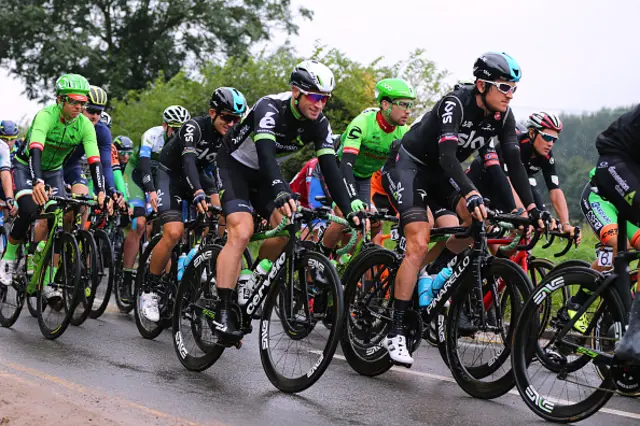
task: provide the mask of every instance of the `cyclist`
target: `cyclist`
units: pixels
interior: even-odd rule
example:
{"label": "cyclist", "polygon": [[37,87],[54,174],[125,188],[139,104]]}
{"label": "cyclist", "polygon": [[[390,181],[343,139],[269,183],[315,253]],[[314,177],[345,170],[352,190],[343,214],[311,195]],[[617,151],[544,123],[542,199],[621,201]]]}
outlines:
{"label": "cyclist", "polygon": [[[600,197],[607,199],[616,209],[618,213],[636,226],[640,225],[640,198],[637,193],[640,188],[640,104],[631,110],[623,114],[596,138],[596,146],[599,156],[594,176],[594,180]],[[631,308],[628,329],[617,346],[615,352],[617,358],[624,361],[629,361],[635,364],[640,364],[640,296],[637,292]],[[619,288],[618,293],[628,307],[631,301],[629,289]]]}
{"label": "cyclist", "polygon": [[[108,127],[100,121],[100,115],[104,109],[108,100],[107,92],[99,86],[90,86],[88,97],[88,102],[83,113],[90,121],[95,126],[95,130],[107,192],[121,207],[125,204],[121,193],[116,190],[112,168],[111,159],[111,154],[112,136]],[[81,164],[81,159],[85,152],[84,147],[80,144],[64,162],[64,179],[67,184],[71,185],[71,192],[75,194],[80,194],[85,195],[89,194],[89,186]]]}
{"label": "cyclist", "polygon": [[162,150],[155,180],[158,190],[157,207],[162,227],[162,238],[152,250],[148,279],[141,295],[141,314],[150,321],[155,322],[159,321],[158,298],[156,290],[161,284],[161,275],[171,255],[171,252],[184,233],[181,200],[190,200],[199,213],[207,212],[207,195],[213,204],[218,203],[216,182],[206,172],[215,167],[216,155],[223,138],[235,124],[239,123],[247,108],[244,95],[233,87],[221,87],[214,90],[209,103],[210,107],[208,115],[199,116],[186,121],[176,136],[167,142]]}
{"label": "cyclist", "polygon": [[[428,253],[429,231],[423,197],[451,210],[455,210],[465,223],[470,223],[471,215],[479,221],[487,218],[482,196],[464,173],[460,162],[479,149],[485,161],[485,166],[501,170],[492,140],[495,135],[502,141],[505,160],[509,168],[514,187],[518,191],[531,215],[539,219],[539,212],[533,201],[525,169],[521,162],[515,129],[515,121],[509,105],[521,76],[521,69],[515,60],[507,54],[490,52],[482,55],[475,61],[473,73],[476,78],[474,85],[464,85],[446,95],[415,125],[403,137],[395,167],[391,172],[395,186],[394,194],[406,242],[406,251],[395,281],[394,306],[391,329],[383,342],[393,361],[410,366],[414,361],[407,348],[403,328],[404,314],[410,306],[417,275]],[[436,262],[463,250],[469,241],[454,241],[439,257]],[[511,192],[505,177],[502,186],[502,193]]]}
{"label": "cyclist", "polygon": [[[221,300],[216,309],[216,328],[221,337],[236,340],[242,337],[235,317],[230,312],[235,287],[240,271],[242,254],[248,245],[253,232],[253,208],[274,226],[281,222],[283,216],[290,217],[296,206],[291,190],[282,177],[276,159],[277,154],[299,150],[306,143],[313,142],[321,169],[333,199],[345,215],[355,223],[360,222],[352,213],[351,202],[357,207],[362,205],[361,201],[349,197],[345,190],[345,183],[335,158],[331,128],[328,120],[322,112],[335,86],[335,81],[332,71],[324,65],[314,60],[306,60],[296,66],[290,76],[291,91],[275,95],[269,95],[259,99],[242,122],[226,135],[218,154],[218,176],[221,186],[221,198],[223,211],[226,217],[228,238],[217,259],[216,284],[217,292]],[[286,243],[283,239],[269,239],[262,245],[259,257],[274,260]]]}
{"label": "cyclist", "polygon": [[121,193],[126,201],[128,201],[128,192],[123,175],[123,170],[126,166],[133,152],[134,146],[130,138],[126,136],[117,136],[113,141],[111,148],[111,161],[114,179],[114,182],[116,190]]}
{"label": "cyclist", "polygon": [[[103,206],[105,198],[102,171],[94,126],[88,118],[82,114],[90,88],[86,78],[77,74],[64,74],[56,82],[56,104],[46,107],[37,113],[29,129],[25,142],[16,156],[13,166],[13,175],[19,212],[14,222],[9,236],[6,250],[0,262],[0,285],[9,286],[15,269],[18,248],[25,237],[29,226],[39,206],[43,206],[48,199],[45,184],[51,186],[53,195],[65,193],[62,165],[78,144],[82,144],[86,152],[97,192],[99,205]],[[45,297],[54,303],[60,299],[61,293],[46,285],[42,290]],[[36,235],[35,241],[44,240],[46,227],[41,227],[40,235]]]}
{"label": "cyclist", "polygon": [[2,183],[0,187],[0,198],[5,201],[8,208],[11,214],[15,215],[17,211],[17,207],[14,200],[13,183],[11,172],[11,164],[12,158],[11,151],[16,140],[19,132],[18,126],[12,121],[6,120],[0,121],[0,179]]}
{"label": "cyclist", "polygon": [[[389,78],[379,81],[376,85],[376,100],[380,106],[379,110],[367,110],[356,117],[348,126],[346,130],[342,135],[342,146],[338,154],[341,164],[341,171],[347,183],[347,187],[350,197],[359,199],[363,206],[357,209],[362,209],[371,202],[371,177],[373,173],[381,168],[387,159],[392,142],[402,138],[409,128],[406,124],[416,96],[413,87],[402,79]],[[344,228],[340,225],[332,223],[324,234],[320,247],[327,254],[335,247]],[[374,225],[374,235],[380,228],[379,223]]]}
{"label": "cyclist", "polygon": [[122,296],[125,300],[131,297],[129,293],[135,272],[133,268],[140,244],[140,240],[146,229],[146,215],[151,212],[147,209],[147,195],[152,209],[157,211],[158,203],[158,196],[153,178],[161,153],[166,141],[174,135],[183,124],[191,118],[188,110],[179,105],[171,105],[164,110],[162,116],[162,125],[153,127],[143,133],[140,143],[134,145],[132,153],[124,169],[124,178],[128,191],[129,202],[133,208],[132,222],[125,239],[123,253],[123,287]]}

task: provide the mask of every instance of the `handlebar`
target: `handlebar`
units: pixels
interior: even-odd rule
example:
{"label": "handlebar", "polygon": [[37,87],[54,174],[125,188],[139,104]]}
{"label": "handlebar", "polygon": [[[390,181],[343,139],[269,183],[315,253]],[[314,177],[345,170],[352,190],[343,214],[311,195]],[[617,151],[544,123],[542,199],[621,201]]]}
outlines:
{"label": "handlebar", "polygon": [[574,237],[571,237],[570,233],[565,233],[558,231],[550,231],[549,234],[552,237],[541,247],[545,249],[551,246],[554,241],[556,237],[567,240],[565,247],[559,252],[554,254],[554,257],[561,257],[565,255],[570,249],[572,244],[575,244],[575,247],[577,247],[577,240],[580,235],[581,230],[580,227],[575,227],[575,233]]}

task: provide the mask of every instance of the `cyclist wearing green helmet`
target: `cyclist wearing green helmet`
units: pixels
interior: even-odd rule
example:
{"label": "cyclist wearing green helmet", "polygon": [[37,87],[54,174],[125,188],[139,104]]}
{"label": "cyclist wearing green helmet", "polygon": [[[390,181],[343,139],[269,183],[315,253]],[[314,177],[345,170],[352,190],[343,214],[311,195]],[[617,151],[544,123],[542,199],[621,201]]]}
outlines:
{"label": "cyclist wearing green helmet", "polygon": [[[352,210],[357,211],[366,209],[371,197],[371,176],[383,166],[389,154],[391,144],[402,137],[408,130],[407,121],[416,97],[414,88],[403,79],[393,78],[380,80],[376,85],[376,99],[379,105],[379,109],[366,109],[350,123],[341,138],[342,145],[338,153],[338,157],[341,161],[341,170],[347,183],[347,187],[350,197],[358,197],[352,204]],[[321,246],[327,252],[335,247],[341,235],[342,226],[335,224],[331,224],[325,233]],[[373,234],[377,233],[375,228]]]}
{"label": "cyclist wearing green helmet", "polygon": [[[55,86],[56,104],[46,107],[37,113],[29,129],[24,143],[15,157],[13,168],[14,185],[19,212],[11,230],[5,252],[0,262],[0,285],[9,286],[12,280],[17,257],[16,253],[39,206],[44,205],[48,199],[45,184],[51,186],[53,194],[66,194],[62,166],[65,160],[78,145],[83,144],[88,159],[98,195],[99,204],[103,206],[105,198],[103,175],[94,127],[90,120],[82,114],[89,90],[89,84],[83,76],[75,74],[65,74],[58,79]],[[46,285],[42,290],[44,296],[53,303],[61,299],[61,293]],[[36,227],[35,242],[46,239],[47,226]]]}

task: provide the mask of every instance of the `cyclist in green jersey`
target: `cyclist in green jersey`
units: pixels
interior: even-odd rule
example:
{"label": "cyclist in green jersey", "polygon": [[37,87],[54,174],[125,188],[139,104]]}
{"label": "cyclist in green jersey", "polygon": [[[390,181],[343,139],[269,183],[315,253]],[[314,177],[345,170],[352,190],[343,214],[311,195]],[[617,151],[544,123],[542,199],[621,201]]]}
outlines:
{"label": "cyclist in green jersey", "polygon": [[[416,96],[413,88],[406,80],[390,78],[379,81],[376,86],[376,99],[381,109],[368,109],[364,111],[353,120],[342,135],[342,146],[338,152],[338,157],[341,161],[341,170],[347,183],[348,195],[353,198],[357,197],[359,202],[359,210],[363,210],[370,203],[371,193],[371,176],[383,166],[388,157],[391,146],[394,141],[402,138],[409,128],[406,124]],[[343,226],[333,223],[329,227],[325,233],[321,245],[326,254],[335,247],[341,236]],[[375,224],[372,224],[375,235],[376,231]],[[335,213],[342,215],[338,208]]]}
{"label": "cyclist in green jersey", "polygon": [[[15,267],[18,249],[39,206],[43,206],[49,198],[44,184],[51,186],[53,196],[66,194],[62,166],[65,160],[78,145],[82,144],[85,150],[94,180],[100,206],[104,205],[105,195],[102,171],[94,126],[89,119],[82,114],[89,90],[89,84],[83,76],[75,74],[65,74],[56,81],[56,104],[46,107],[37,113],[29,129],[25,141],[16,156],[13,166],[14,185],[18,207],[18,214],[9,236],[6,250],[0,262],[0,285],[9,286],[11,282]],[[46,285],[42,292],[48,300],[59,299],[62,294]],[[46,239],[46,226],[36,227],[35,241]]]}

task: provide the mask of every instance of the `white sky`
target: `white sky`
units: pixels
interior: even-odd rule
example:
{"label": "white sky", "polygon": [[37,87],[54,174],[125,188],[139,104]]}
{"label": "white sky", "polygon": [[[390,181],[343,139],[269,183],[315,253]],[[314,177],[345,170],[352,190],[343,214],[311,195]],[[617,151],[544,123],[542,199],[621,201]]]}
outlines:
{"label": "white sky", "polygon": [[[637,82],[640,64],[635,32],[640,9],[640,0],[613,0],[606,2],[599,0],[547,0],[499,2],[482,2],[471,0],[448,0],[441,2],[425,0],[406,0],[395,2],[384,0],[329,0],[315,1],[293,0],[294,8],[303,3],[315,11],[314,21],[300,21],[300,34],[291,40],[300,55],[311,54],[316,39],[327,46],[340,49],[351,59],[366,63],[380,56],[385,56],[385,63],[392,63],[405,58],[416,48],[426,48],[428,57],[450,72],[449,82],[471,78],[473,61],[482,53],[491,50],[506,51],[518,61],[524,72],[512,105],[518,119],[534,110],[543,109],[555,112],[563,111],[573,113],[634,104],[640,101],[640,86]],[[8,77],[6,69],[0,69],[0,119],[20,120],[31,117],[40,106],[21,95],[23,84]],[[285,39],[278,36],[272,46]]]}

